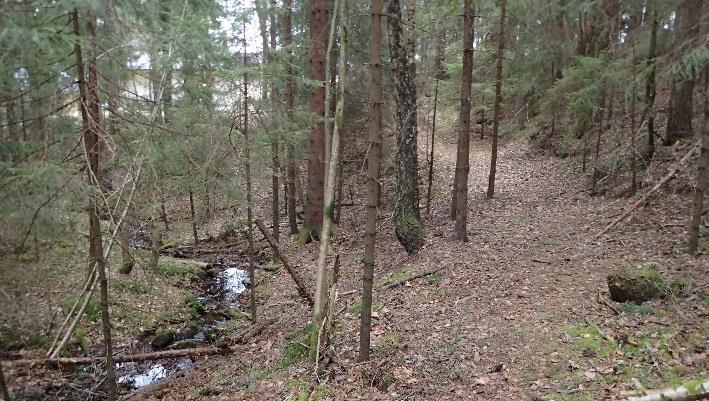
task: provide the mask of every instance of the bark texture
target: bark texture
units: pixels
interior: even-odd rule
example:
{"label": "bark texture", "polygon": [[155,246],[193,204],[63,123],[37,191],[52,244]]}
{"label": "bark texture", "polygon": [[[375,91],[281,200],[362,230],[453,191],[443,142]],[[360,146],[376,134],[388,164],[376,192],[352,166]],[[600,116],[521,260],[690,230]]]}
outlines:
{"label": "bark texture", "polygon": [[506,0],[501,0],[501,6],[500,27],[498,39],[498,45],[496,71],[496,83],[495,96],[494,115],[492,135],[492,149],[490,169],[487,192],[487,197],[491,199],[494,195],[495,187],[496,165],[497,161],[499,123],[501,118],[501,104],[502,98],[501,94],[504,48],[504,35],[506,11]]}
{"label": "bark texture", "polygon": [[470,117],[471,109],[471,90],[473,63],[474,41],[474,0],[465,0],[463,14],[463,28],[464,34],[463,45],[463,63],[461,77],[461,96],[456,165],[455,196],[456,212],[455,235],[457,240],[467,241],[467,208],[468,178],[470,166],[469,161],[469,150],[471,121]]}
{"label": "bark texture", "polygon": [[371,148],[369,155],[367,171],[367,217],[365,231],[363,282],[360,326],[359,360],[364,361],[369,361],[372,295],[375,254],[377,210],[380,189],[379,185],[380,161],[382,138],[382,100],[383,96],[382,83],[382,51],[381,47],[382,33],[381,21],[382,5],[382,0],[371,0],[371,23],[370,68],[370,93],[371,111],[369,125],[369,137]]}
{"label": "bark texture", "polygon": [[318,237],[322,221],[324,198],[325,152],[324,123],[323,119],[325,114],[325,90],[324,83],[326,76],[326,53],[329,19],[329,2],[325,0],[312,0],[310,6],[310,53],[309,57],[310,73],[310,79],[318,83],[311,89],[309,105],[312,121],[307,154],[308,162],[308,177],[306,203],[304,208],[305,220],[303,229],[306,236],[314,235]]}
{"label": "bark texture", "polygon": [[416,126],[415,122],[417,117],[416,107],[415,86],[408,63],[407,51],[402,42],[401,9],[399,0],[390,0],[388,8],[389,44],[396,103],[395,119],[397,124],[396,149],[396,200],[394,220],[397,239],[409,254],[417,252],[424,245],[424,227],[421,221],[418,203],[419,199]]}
{"label": "bark texture", "polygon": [[[664,145],[671,145],[681,138],[690,138],[693,134],[692,122],[693,106],[693,96],[695,81],[692,77],[677,77],[672,80],[668,108],[668,118]],[[677,27],[675,48],[683,48],[699,34],[699,24],[703,0],[685,0],[680,3],[677,12]]]}

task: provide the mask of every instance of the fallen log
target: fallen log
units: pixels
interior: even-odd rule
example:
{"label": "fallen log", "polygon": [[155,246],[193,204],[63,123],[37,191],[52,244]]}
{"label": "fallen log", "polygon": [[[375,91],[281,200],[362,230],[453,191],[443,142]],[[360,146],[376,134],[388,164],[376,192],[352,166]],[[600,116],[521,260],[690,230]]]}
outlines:
{"label": "fallen log", "polygon": [[694,144],[690,149],[671,170],[667,175],[662,178],[659,182],[637,201],[627,210],[595,235],[592,240],[595,241],[629,216],[638,208],[645,203],[650,196],[659,189],[675,175],[686,161],[691,157],[698,148],[698,144]]}
{"label": "fallen log", "polygon": [[661,401],[665,400],[680,401],[691,401],[709,399],[709,379],[703,379],[686,383],[678,387],[655,391],[648,391],[644,394],[639,396],[632,396],[628,397],[628,401]]}
{"label": "fallen log", "polygon": [[448,266],[444,266],[438,268],[422,272],[418,274],[398,281],[385,286],[386,289],[390,289],[395,288],[404,284],[407,282],[428,276],[442,270]]}
{"label": "fallen log", "polygon": [[[152,360],[178,358],[189,356],[203,356],[225,354],[232,352],[227,348],[201,347],[176,350],[162,351],[139,354],[117,355],[112,359],[117,363],[126,362],[138,362]],[[19,360],[3,361],[2,363],[9,367],[28,366],[32,367],[42,365],[53,367],[91,364],[97,362],[104,361],[105,357],[63,357],[59,358],[17,359]]]}
{"label": "fallen log", "polygon": [[282,263],[297,286],[299,294],[306,300],[310,307],[314,307],[314,301],[312,296],[306,286],[303,280],[298,273],[289,262],[285,255],[280,250],[278,244],[268,231],[268,229],[260,219],[256,219],[255,222],[257,226],[264,236]]}

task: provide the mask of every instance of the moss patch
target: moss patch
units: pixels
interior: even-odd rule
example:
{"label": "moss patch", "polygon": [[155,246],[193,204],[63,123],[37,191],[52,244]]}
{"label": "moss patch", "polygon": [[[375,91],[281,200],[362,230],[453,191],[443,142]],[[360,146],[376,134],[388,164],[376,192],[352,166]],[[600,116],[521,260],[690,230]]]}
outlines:
{"label": "moss patch", "polygon": [[629,302],[641,303],[653,299],[664,297],[664,281],[660,275],[653,267],[644,265],[638,265],[640,266],[624,268],[608,274],[607,281],[611,298],[617,302]]}

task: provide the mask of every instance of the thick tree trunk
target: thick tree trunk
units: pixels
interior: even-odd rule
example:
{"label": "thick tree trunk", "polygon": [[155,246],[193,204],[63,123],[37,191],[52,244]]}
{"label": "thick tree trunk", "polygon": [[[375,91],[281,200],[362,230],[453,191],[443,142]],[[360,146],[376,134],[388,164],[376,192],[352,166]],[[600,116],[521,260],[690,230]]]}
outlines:
{"label": "thick tree trunk", "polygon": [[410,255],[416,252],[424,245],[424,227],[421,221],[418,203],[419,197],[416,126],[415,122],[417,118],[415,88],[408,64],[407,52],[402,42],[401,11],[399,0],[390,0],[388,8],[389,43],[396,102],[397,141],[396,164],[396,201],[394,219],[396,237]]}
{"label": "thick tree trunk", "polygon": [[[285,84],[286,107],[288,118],[290,124],[294,124],[294,88],[292,64],[293,60],[292,37],[292,0],[284,0],[283,5],[285,12],[283,20],[283,45],[286,51]],[[297,234],[298,230],[296,215],[296,175],[294,138],[289,138],[287,152],[287,162],[286,173],[288,193],[287,206],[287,210],[290,234]]]}
{"label": "thick tree trunk", "polygon": [[496,72],[496,81],[493,129],[492,134],[492,149],[490,169],[487,192],[487,197],[490,198],[494,197],[496,169],[498,146],[498,137],[499,125],[501,117],[501,98],[502,76],[504,49],[504,34],[506,10],[506,0],[501,0],[501,8],[500,27],[498,39],[498,46]]}
{"label": "thick tree trunk", "polygon": [[382,51],[381,47],[382,35],[381,17],[382,13],[382,0],[371,0],[371,31],[370,54],[370,95],[371,111],[369,125],[369,133],[370,149],[367,172],[367,215],[364,244],[364,259],[362,301],[360,324],[359,360],[364,361],[369,360],[372,297],[375,254],[377,211],[379,196],[380,151],[382,142],[382,104],[383,100],[382,77]]}
{"label": "thick tree trunk", "polygon": [[326,45],[329,21],[329,2],[325,0],[312,0],[310,4],[310,79],[316,83],[311,90],[309,107],[312,121],[307,155],[308,161],[308,177],[306,203],[304,207],[305,219],[303,230],[303,238],[307,241],[312,236],[319,236],[323,215],[324,193],[325,157],[324,117],[325,113],[325,90],[324,83],[326,76]]}
{"label": "thick tree trunk", "polygon": [[709,68],[704,67],[704,122],[701,140],[700,157],[698,161],[697,174],[697,184],[694,191],[692,212],[689,230],[689,253],[693,256],[697,254],[699,242],[699,230],[701,223],[705,193],[709,188],[709,93],[708,89],[709,83]]}
{"label": "thick tree trunk", "polygon": [[470,167],[469,158],[470,134],[471,90],[473,63],[474,41],[474,0],[465,0],[463,14],[463,63],[461,75],[461,96],[456,165],[456,180],[454,184],[456,201],[456,214],[455,235],[457,240],[466,242],[468,240],[467,233],[467,209],[468,176]]}
{"label": "thick tree trunk", "polygon": [[[694,81],[693,77],[675,77],[671,84],[666,133],[664,144],[671,145],[681,138],[690,138],[693,134],[692,124]],[[693,40],[699,34],[699,22],[701,14],[703,0],[685,0],[680,3],[677,12],[677,28],[675,45],[676,49],[685,46],[687,42]]]}
{"label": "thick tree trunk", "polygon": [[651,14],[652,21],[651,36],[648,53],[648,57],[646,63],[649,68],[648,75],[646,79],[646,84],[645,97],[648,133],[648,138],[647,159],[650,160],[654,154],[655,150],[655,113],[654,106],[656,91],[656,54],[657,34],[659,22],[655,11],[652,9]]}
{"label": "thick tree trunk", "polygon": [[[98,273],[100,289],[100,302],[105,361],[107,391],[109,400],[115,400],[117,396],[116,389],[116,381],[111,334],[111,327],[109,311],[108,288],[106,269],[106,262],[103,256],[103,247],[100,223],[98,212],[99,208],[99,199],[96,194],[101,191],[99,177],[99,155],[98,142],[100,126],[100,113],[97,93],[98,83],[98,77],[94,55],[88,61],[88,85],[85,79],[84,64],[81,46],[77,40],[75,51],[77,66],[77,71],[81,101],[81,110],[83,126],[83,138],[87,162],[87,178],[89,185],[96,189],[89,194],[88,216],[89,220],[89,253],[91,260],[91,266],[95,265]],[[92,40],[96,40],[93,17],[89,16],[87,23],[87,32]],[[74,10],[73,18],[74,32],[78,39],[81,35],[80,30],[78,11]]]}

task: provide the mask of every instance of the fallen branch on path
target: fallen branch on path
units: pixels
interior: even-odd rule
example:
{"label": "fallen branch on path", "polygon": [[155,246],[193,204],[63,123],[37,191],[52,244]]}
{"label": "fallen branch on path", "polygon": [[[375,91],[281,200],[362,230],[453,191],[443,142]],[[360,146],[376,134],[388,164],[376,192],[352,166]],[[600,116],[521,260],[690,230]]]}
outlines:
{"label": "fallen branch on path", "polygon": [[398,281],[385,286],[386,289],[391,289],[403,285],[407,282],[431,275],[446,268],[448,266],[445,266],[430,270],[429,270],[407,278]]}
{"label": "fallen branch on path", "polygon": [[314,302],[313,297],[307,288],[303,280],[289,262],[278,246],[278,244],[268,231],[268,229],[260,219],[256,219],[255,222],[257,226],[273,249],[277,256],[281,261],[291,277],[294,281],[298,289],[299,294],[305,299],[311,308],[314,306]]}
{"label": "fallen branch on path", "polygon": [[685,154],[666,176],[662,178],[659,182],[637,201],[627,210],[602,230],[595,235],[592,239],[595,241],[629,216],[638,208],[645,203],[650,196],[659,189],[675,175],[686,161],[691,157],[698,148],[698,143],[691,147],[689,151]]}
{"label": "fallen branch on path", "polygon": [[632,396],[628,397],[628,401],[661,401],[665,400],[682,401],[691,401],[709,399],[709,379],[691,384],[687,383],[678,387],[655,391],[649,391],[645,394],[638,396]]}

